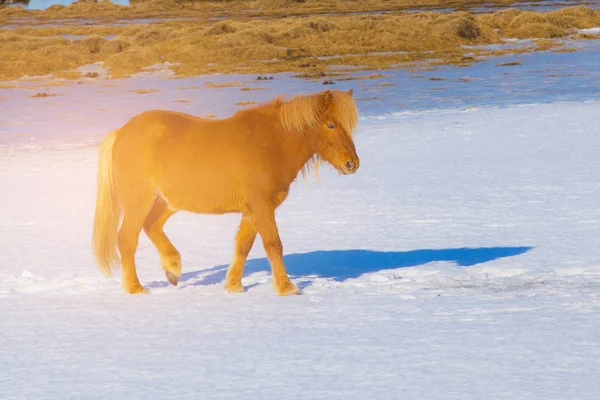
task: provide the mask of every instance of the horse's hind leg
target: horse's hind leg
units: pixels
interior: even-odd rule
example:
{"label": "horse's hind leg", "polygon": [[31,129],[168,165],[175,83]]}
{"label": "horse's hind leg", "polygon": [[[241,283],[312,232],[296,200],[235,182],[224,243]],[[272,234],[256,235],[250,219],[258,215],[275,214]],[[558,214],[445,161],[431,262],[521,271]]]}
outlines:
{"label": "horse's hind leg", "polygon": [[167,237],[163,230],[164,225],[170,216],[178,211],[171,208],[164,199],[157,197],[149,213],[144,222],[143,227],[148,236],[159,252],[162,267],[165,271],[166,276],[170,283],[174,285],[178,285],[178,280],[181,273],[181,259],[180,254]]}
{"label": "horse's hind leg", "polygon": [[131,294],[140,293],[147,293],[147,290],[142,287],[137,275],[135,263],[135,254],[139,239],[139,235],[142,229],[143,222],[150,207],[152,199],[150,197],[150,201],[143,202],[133,205],[126,205],[123,209],[123,218],[118,235],[118,242],[122,263],[122,283],[124,291]]}
{"label": "horse's hind leg", "polygon": [[229,293],[238,293],[243,292],[243,287],[241,281],[247,257],[254,243],[257,233],[257,231],[250,217],[244,214],[240,223],[238,231],[236,235],[236,240],[234,256],[233,260],[227,272],[225,287]]}

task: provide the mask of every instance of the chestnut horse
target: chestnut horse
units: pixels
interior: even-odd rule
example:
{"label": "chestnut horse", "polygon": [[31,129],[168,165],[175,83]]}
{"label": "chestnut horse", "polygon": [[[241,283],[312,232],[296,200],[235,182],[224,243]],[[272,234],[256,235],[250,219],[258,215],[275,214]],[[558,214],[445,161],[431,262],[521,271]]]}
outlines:
{"label": "chestnut horse", "polygon": [[236,112],[233,116],[220,120],[209,120],[178,112],[154,110],[141,113],[104,138],[100,149],[95,216],[93,232],[93,253],[101,271],[108,276],[121,263],[123,288],[126,293],[147,293],[138,280],[134,258],[142,228],[157,248],[167,279],[176,286],[182,269],[180,255],[162,229],[169,217],[180,210],[203,214],[241,213],[241,221],[236,235],[234,256],[226,275],[225,289],[229,292],[244,292],[241,280],[246,259],[254,243],[257,232],[261,235],[272,272],[274,289],[280,295],[299,294],[298,288],[289,280],[282,257],[283,250],[275,218],[275,210],[286,198],[290,186],[300,171],[304,172],[321,160],[328,162],[342,174],[356,173],[360,162],[351,136],[357,123],[357,109],[351,93],[335,90],[295,97],[287,102],[277,98],[266,104]]}

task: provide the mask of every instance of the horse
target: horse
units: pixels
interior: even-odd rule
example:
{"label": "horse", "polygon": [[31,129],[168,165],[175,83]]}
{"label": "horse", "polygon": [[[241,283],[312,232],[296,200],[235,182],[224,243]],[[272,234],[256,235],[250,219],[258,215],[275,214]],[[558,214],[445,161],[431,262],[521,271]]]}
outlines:
{"label": "horse", "polygon": [[169,217],[179,211],[206,214],[239,213],[241,219],[235,238],[235,250],[225,278],[225,290],[230,293],[245,292],[241,282],[246,259],[259,233],[271,267],[273,286],[279,296],[301,293],[290,280],[283,261],[283,249],[275,218],[275,209],[286,199],[291,184],[302,171],[303,175],[324,161],[345,175],[357,173],[359,161],[352,135],[358,120],[358,112],[351,91],[329,90],[294,97],[286,102],[280,96],[255,107],[239,110],[231,116],[223,119],[205,119],[181,112],[162,110],[145,111],[133,117],[121,127],[107,134],[100,143],[97,177],[97,193],[92,236],[92,253],[99,268],[108,278],[121,265],[123,291],[129,294],[149,293],[139,282],[134,258],[142,229],[157,249],[167,280],[176,287],[182,270],[180,254],[162,230]]}

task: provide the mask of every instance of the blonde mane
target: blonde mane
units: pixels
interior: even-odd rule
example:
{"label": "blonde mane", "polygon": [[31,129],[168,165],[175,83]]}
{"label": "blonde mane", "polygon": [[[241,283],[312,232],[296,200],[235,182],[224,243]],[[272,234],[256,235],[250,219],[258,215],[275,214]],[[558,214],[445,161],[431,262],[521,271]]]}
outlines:
{"label": "blonde mane", "polygon": [[[333,119],[343,130],[348,136],[352,137],[353,131],[357,124],[358,116],[357,108],[350,94],[342,91],[335,90],[294,97],[288,101],[281,101],[278,97],[276,100],[278,104],[279,108],[278,112],[280,120],[286,131],[291,134],[305,137],[307,132],[317,128],[319,124],[323,123],[321,117],[328,107]],[[315,153],[301,169],[301,173],[304,179],[313,169],[318,180],[318,169],[320,162],[320,158]],[[331,94],[330,103],[327,105],[323,100],[324,93]]]}
{"label": "blonde mane", "polygon": [[[326,110],[326,105],[322,100],[323,92],[301,96],[297,96],[288,101],[279,101],[279,117],[286,131],[293,134],[304,136],[308,130],[314,129],[322,122],[321,117]],[[329,105],[334,121],[341,126],[344,131],[351,137],[354,129],[357,123],[358,113],[356,106],[350,95],[346,92],[334,90],[327,92],[331,94],[331,102]]]}

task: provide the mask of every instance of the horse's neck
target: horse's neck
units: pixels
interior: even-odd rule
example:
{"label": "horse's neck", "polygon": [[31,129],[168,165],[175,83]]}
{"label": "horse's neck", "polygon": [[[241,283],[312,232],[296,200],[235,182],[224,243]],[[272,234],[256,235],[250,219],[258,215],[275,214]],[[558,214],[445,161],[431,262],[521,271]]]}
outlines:
{"label": "horse's neck", "polygon": [[[315,153],[314,149],[311,144],[302,133],[294,133],[286,131],[280,119],[278,111],[279,104],[275,102],[266,105],[262,112],[262,118],[263,128],[258,130],[264,134],[268,132],[269,140],[279,142],[271,148],[276,151],[281,152],[280,157],[274,157],[273,162],[280,165],[272,165],[273,171],[279,171],[278,175],[279,183],[284,186],[289,186],[299,174],[308,161],[312,159]],[[253,114],[251,118],[257,118]]]}
{"label": "horse's neck", "polygon": [[287,133],[286,131],[282,147],[283,154],[283,158],[286,162],[287,172],[285,177],[289,185],[297,177],[299,172],[314,155],[315,152],[310,143],[302,135]]}

